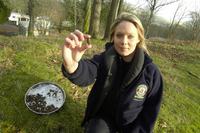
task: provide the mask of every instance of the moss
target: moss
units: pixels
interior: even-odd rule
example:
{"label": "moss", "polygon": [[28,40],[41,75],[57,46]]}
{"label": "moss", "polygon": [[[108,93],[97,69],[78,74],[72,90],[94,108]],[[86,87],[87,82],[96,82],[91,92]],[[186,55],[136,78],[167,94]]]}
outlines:
{"label": "moss", "polygon": [[24,131],[20,131],[20,129],[13,125],[15,123],[11,124],[6,122],[1,122],[0,120],[0,132],[5,133],[15,133],[16,131],[16,133],[20,132],[21,133],[27,133]]}
{"label": "moss", "polygon": [[34,36],[34,33],[30,31],[29,33],[28,31],[28,36]]}
{"label": "moss", "polygon": [[59,132],[59,128],[60,126],[58,122],[55,121],[51,122],[53,121],[49,121],[46,127],[46,132],[51,133],[55,133]]}

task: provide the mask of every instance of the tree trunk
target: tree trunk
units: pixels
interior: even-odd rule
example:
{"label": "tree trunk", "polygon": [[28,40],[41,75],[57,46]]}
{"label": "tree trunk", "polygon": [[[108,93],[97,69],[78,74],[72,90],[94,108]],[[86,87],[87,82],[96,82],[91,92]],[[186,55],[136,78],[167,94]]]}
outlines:
{"label": "tree trunk", "polygon": [[100,17],[101,11],[101,4],[102,0],[94,0],[93,7],[92,7],[91,22],[90,20],[89,34],[94,38],[98,38],[99,34]]}
{"label": "tree trunk", "polygon": [[146,30],[145,34],[145,38],[149,38],[149,29],[151,25],[152,21],[152,19],[154,15],[153,11],[152,10],[147,24],[146,28],[145,32]]}
{"label": "tree trunk", "polygon": [[34,19],[34,8],[35,4],[34,6],[34,0],[29,0],[28,6],[29,10],[29,14],[30,18],[28,30],[28,36],[34,36],[34,22],[35,24]]}
{"label": "tree trunk", "polygon": [[157,0],[149,0],[150,14],[150,18],[149,16],[148,22],[146,26],[145,33],[145,38],[149,38],[149,31],[152,21],[153,15],[154,17],[154,12],[155,12],[157,4]]}
{"label": "tree trunk", "polygon": [[110,28],[113,21],[116,19],[118,11],[120,0],[112,0],[112,2],[110,6],[109,15],[108,15],[106,28],[103,40],[105,40],[109,38],[109,33],[110,35],[109,31],[110,33]]}
{"label": "tree trunk", "polygon": [[85,11],[84,25],[83,30],[84,32],[83,33],[85,34],[89,32],[89,26],[90,20],[91,8],[91,4],[92,0],[86,0]]}
{"label": "tree trunk", "polygon": [[60,28],[58,28],[59,32],[59,34],[61,34],[62,28],[62,21],[61,19],[58,27]]}
{"label": "tree trunk", "polygon": [[123,12],[123,6],[124,0],[120,0],[118,11],[118,15],[117,16]]}
{"label": "tree trunk", "polygon": [[73,0],[74,8],[74,29],[76,29],[76,18],[77,16],[76,9],[77,11],[76,6],[76,0]]}

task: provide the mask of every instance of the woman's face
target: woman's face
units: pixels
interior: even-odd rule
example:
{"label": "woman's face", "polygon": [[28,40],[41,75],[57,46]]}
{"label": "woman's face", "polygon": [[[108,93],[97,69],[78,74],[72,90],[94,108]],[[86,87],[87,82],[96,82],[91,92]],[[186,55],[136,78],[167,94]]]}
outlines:
{"label": "woman's face", "polygon": [[114,46],[116,50],[122,57],[126,62],[131,62],[134,56],[135,50],[137,45],[140,41],[138,36],[138,32],[134,24],[128,21],[122,21],[116,26],[114,34]]}

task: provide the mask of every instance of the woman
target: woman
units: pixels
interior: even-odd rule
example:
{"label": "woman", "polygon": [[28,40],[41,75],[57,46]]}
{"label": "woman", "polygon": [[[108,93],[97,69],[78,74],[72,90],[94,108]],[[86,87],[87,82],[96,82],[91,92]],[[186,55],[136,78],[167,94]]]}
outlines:
{"label": "woman", "polygon": [[113,133],[119,132],[128,133],[140,133],[142,132],[147,133],[152,132],[158,115],[162,99],[163,89],[163,83],[161,75],[157,67],[147,53],[148,53],[145,43],[144,32],[143,26],[138,18],[131,14],[127,13],[122,13],[114,22],[111,27],[110,42],[106,44],[106,51],[99,55],[95,55],[91,60],[87,59],[83,60],[81,58],[87,48],[91,48],[90,44],[81,45],[83,41],[91,37],[90,35],[85,35],[81,32],[77,30],[66,38],[63,47],[63,61],[62,72],[71,82],[82,87],[90,85],[94,83],[93,87],[88,98],[87,106],[84,119],[81,125],[86,125],[85,133],[102,133],[106,132]]}

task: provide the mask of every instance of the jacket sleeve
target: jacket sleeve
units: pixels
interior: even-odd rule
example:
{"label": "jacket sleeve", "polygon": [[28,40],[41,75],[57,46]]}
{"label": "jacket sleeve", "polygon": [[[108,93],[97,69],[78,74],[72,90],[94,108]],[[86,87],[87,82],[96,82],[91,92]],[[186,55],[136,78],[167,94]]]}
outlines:
{"label": "jacket sleeve", "polygon": [[99,54],[101,55],[95,55],[91,60],[87,59],[81,60],[79,61],[79,65],[76,71],[72,74],[68,74],[65,69],[64,66],[63,64],[62,66],[62,72],[64,76],[68,78],[71,82],[81,87],[83,87],[93,84],[98,74],[100,63],[102,62],[104,53]]}
{"label": "jacket sleeve", "polygon": [[[133,122],[130,126],[129,124],[129,129],[128,133],[150,133],[153,131],[159,112],[162,100],[163,92],[163,80],[161,75],[158,69],[154,72],[151,82],[150,80],[150,86],[151,88],[147,95],[146,100],[145,100],[143,108],[141,112],[138,116],[134,123]],[[123,131],[123,133],[127,132],[128,131]]]}

